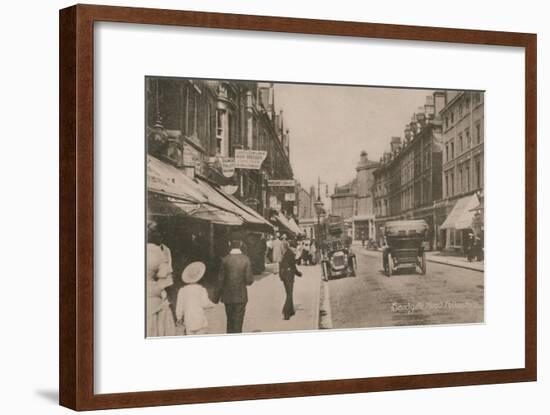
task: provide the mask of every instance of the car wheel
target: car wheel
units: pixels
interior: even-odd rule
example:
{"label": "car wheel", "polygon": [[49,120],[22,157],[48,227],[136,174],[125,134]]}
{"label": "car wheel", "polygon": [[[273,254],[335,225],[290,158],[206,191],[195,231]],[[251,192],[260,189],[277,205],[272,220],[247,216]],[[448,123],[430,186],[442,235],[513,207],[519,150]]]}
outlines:
{"label": "car wheel", "polygon": [[389,253],[388,256],[388,263],[387,276],[390,277],[391,277],[395,270],[394,271],[394,266],[393,259],[391,253]]}

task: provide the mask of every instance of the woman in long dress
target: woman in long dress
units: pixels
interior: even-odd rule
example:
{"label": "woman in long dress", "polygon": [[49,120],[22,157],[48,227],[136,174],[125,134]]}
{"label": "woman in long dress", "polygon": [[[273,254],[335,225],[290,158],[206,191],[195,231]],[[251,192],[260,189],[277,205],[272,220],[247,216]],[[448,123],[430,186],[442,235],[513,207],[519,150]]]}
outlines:
{"label": "woman in long dress", "polygon": [[171,265],[167,256],[160,246],[152,243],[147,243],[147,302],[146,306],[147,320],[147,337],[167,336],[171,336],[175,335],[175,325],[172,313],[170,308],[165,289],[173,284]]}

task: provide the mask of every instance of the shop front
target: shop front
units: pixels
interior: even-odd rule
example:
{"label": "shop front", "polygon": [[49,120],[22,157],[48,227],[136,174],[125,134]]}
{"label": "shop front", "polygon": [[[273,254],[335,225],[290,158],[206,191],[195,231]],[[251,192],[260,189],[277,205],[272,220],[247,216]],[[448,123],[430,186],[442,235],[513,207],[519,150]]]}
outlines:
{"label": "shop front", "polygon": [[470,233],[474,234],[476,210],[480,205],[480,201],[476,193],[457,199],[442,225],[438,228],[444,233],[444,250],[460,253],[465,253],[471,240]]}

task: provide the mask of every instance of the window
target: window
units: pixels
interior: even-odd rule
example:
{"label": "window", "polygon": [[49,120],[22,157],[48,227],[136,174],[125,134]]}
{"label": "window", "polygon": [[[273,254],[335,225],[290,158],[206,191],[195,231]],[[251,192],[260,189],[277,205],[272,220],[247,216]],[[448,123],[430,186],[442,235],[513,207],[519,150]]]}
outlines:
{"label": "window", "polygon": [[454,150],[454,142],[451,142],[451,159],[454,159],[455,156],[454,153],[455,155]]}
{"label": "window", "polygon": [[470,148],[471,146],[471,140],[470,131],[468,127],[465,131],[466,141],[466,148]]}
{"label": "window", "polygon": [[480,144],[481,142],[481,125],[482,124],[478,123],[476,125],[476,144]]}
{"label": "window", "polygon": [[222,110],[217,110],[216,115],[216,150],[217,154],[223,154],[224,144],[224,118],[225,112]]}
{"label": "window", "polygon": [[451,173],[450,178],[450,182],[451,186],[450,191],[450,196],[453,196],[455,193],[454,173]]}
{"label": "window", "polygon": [[446,148],[446,161],[448,162],[450,160],[449,157],[449,146],[447,143]]}
{"label": "window", "polygon": [[478,104],[481,100],[481,94],[479,93],[475,93],[473,97],[473,100],[475,104]]}
{"label": "window", "polygon": [[450,196],[449,191],[449,177],[447,173],[445,175],[445,197],[449,197]]}
{"label": "window", "polygon": [[460,167],[458,175],[458,193],[462,192],[463,190],[463,171],[462,167]]}
{"label": "window", "polygon": [[481,173],[482,175],[481,168],[481,163],[479,159],[478,158],[475,162],[475,184],[476,188],[480,188],[481,186]]}
{"label": "window", "polygon": [[445,118],[445,127],[448,128],[449,126],[449,118],[447,115]]}
{"label": "window", "polygon": [[451,111],[450,116],[450,120],[451,124],[454,123],[454,111]]}
{"label": "window", "polygon": [[459,105],[458,114],[460,118],[463,114],[463,105],[462,103]]}
{"label": "window", "polygon": [[470,167],[468,166],[466,166],[465,173],[466,179],[465,190],[467,193],[470,189]]}
{"label": "window", "polygon": [[192,87],[188,87],[186,90],[186,106],[187,110],[186,117],[185,133],[188,137],[196,134],[197,126],[197,95]]}
{"label": "window", "polygon": [[464,149],[463,144],[463,137],[461,133],[459,136],[459,147],[458,149],[460,155],[462,153]]}

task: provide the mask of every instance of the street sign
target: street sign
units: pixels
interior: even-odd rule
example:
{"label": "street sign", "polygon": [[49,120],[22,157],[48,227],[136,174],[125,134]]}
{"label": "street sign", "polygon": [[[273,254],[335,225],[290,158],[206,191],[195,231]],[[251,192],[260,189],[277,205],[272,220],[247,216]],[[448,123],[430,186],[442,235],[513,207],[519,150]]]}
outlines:
{"label": "street sign", "polygon": [[293,179],[289,179],[285,180],[268,180],[268,186],[273,187],[294,187],[295,185],[295,180]]}
{"label": "street sign", "polygon": [[266,151],[253,150],[249,150],[235,149],[235,168],[246,169],[259,170],[261,166],[267,155]]}
{"label": "street sign", "polygon": [[295,201],[295,193],[285,193],[285,201]]}

